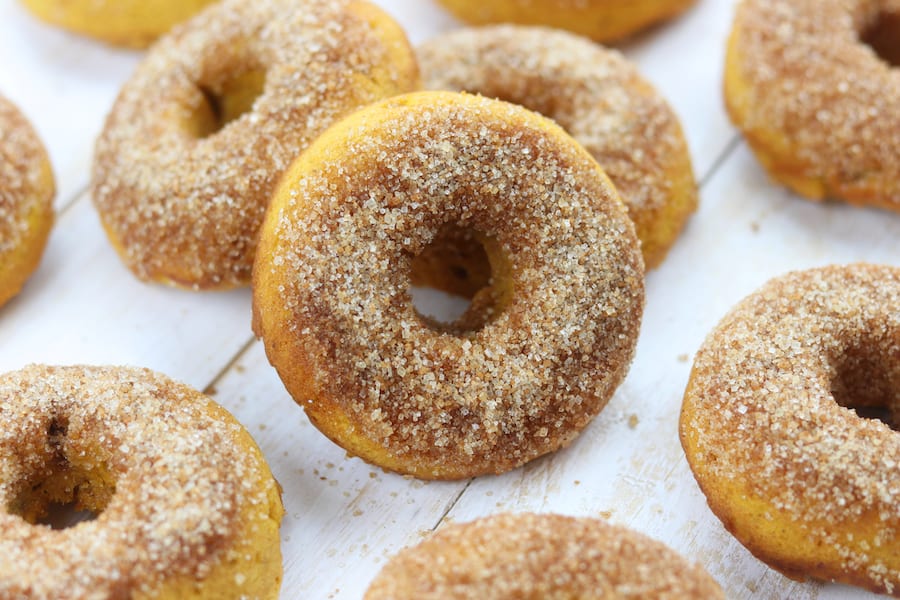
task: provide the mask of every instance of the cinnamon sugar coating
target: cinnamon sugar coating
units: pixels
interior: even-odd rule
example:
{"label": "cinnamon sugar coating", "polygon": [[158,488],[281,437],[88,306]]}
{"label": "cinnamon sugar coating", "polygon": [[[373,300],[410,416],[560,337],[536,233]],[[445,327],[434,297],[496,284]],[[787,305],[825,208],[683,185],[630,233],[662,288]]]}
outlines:
{"label": "cinnamon sugar coating", "polygon": [[635,224],[647,268],[658,266],[697,205],[697,191],[687,147],[678,119],[667,103],[622,55],[567,32],[544,28],[506,25],[453,31],[431,40],[416,50],[426,88],[476,93],[519,104],[555,120],[591,153],[616,186]]}
{"label": "cinnamon sugar coating", "polygon": [[814,199],[828,197],[900,211],[900,91],[900,69],[879,58],[875,50],[861,41],[861,37],[882,18],[900,18],[900,3],[896,0],[744,0],[737,10],[726,62],[725,95],[729,113],[771,175],[801,195]]}
{"label": "cinnamon sugar coating", "polygon": [[[277,598],[282,571],[277,529],[283,512],[278,487],[250,435],[225,410],[196,391],[146,370],[128,368],[32,366],[0,377],[0,598]],[[72,503],[98,514],[95,519],[57,530],[32,522],[46,510],[48,502]]]}
{"label": "cinnamon sugar coating", "polygon": [[858,417],[857,412],[884,412],[886,422],[900,422],[900,268],[858,264],[794,272],[773,280],[733,308],[708,337],[696,357],[681,413],[681,438],[688,461],[713,510],[731,532],[759,558],[791,577],[834,580],[900,596],[900,434],[880,419]]}
{"label": "cinnamon sugar coating", "polygon": [[723,591],[701,567],[692,565],[666,546],[634,531],[594,519],[525,513],[493,516],[465,524],[454,524],[443,527],[425,542],[402,551],[390,560],[366,592],[365,600],[411,600],[415,599],[496,600],[519,598],[605,600],[724,599]]}
{"label": "cinnamon sugar coating", "polygon": [[[643,308],[643,266],[633,227],[612,185],[590,156],[558,127],[537,114],[507,103],[450,92],[422,92],[384,101],[356,113],[326,132],[287,172],[268,212],[254,275],[255,328],[289,392],[319,428],[353,454],[387,468],[425,478],[457,478],[508,470],[568,444],[606,404],[631,362]],[[410,265],[446,224],[491,236],[509,266],[509,273],[494,273],[497,287],[513,291],[508,301],[482,329],[450,331],[435,328],[418,316],[409,296]]]}
{"label": "cinnamon sugar coating", "polygon": [[97,144],[92,183],[93,198],[110,239],[129,268],[139,277],[199,289],[227,288],[249,283],[258,229],[274,186],[286,166],[328,125],[361,105],[417,87],[418,77],[414,57],[400,28],[373,4],[359,0],[224,0],[173,31],[154,46],[121,91]]}
{"label": "cinnamon sugar coating", "polygon": [[37,135],[26,119],[12,103],[0,95],[0,306],[18,293],[27,279],[38,266],[53,222],[53,200],[55,193],[55,185],[47,153]]}

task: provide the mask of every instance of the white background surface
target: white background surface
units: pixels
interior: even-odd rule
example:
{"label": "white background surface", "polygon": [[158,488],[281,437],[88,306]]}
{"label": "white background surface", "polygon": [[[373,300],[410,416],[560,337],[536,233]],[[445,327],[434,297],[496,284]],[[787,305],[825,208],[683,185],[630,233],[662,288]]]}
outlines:
{"label": "white background surface", "polygon": [[[282,597],[358,599],[388,556],[448,521],[464,521],[500,511],[545,511],[605,517],[649,534],[704,565],[732,598],[865,598],[871,595],[843,586],[793,583],[756,560],[720,526],[693,480],[677,439],[677,417],[692,358],[703,338],[730,306],[774,275],[793,269],[863,260],[900,265],[900,214],[803,201],[768,181],[727,120],[721,102],[721,63],[733,9],[732,0],[702,0],[687,14],[620,47],[669,100],[683,121],[701,188],[701,207],[661,268],[648,274],[647,307],[637,354],[628,379],[605,410],[570,448],[502,476],[448,483],[425,483],[386,473],[349,457],[315,430],[285,391],[250,330],[250,291],[199,294],[139,283],[120,263],[102,231],[86,191],[94,140],[117,91],[140,58],[140,53],[113,49],[36,22],[14,0],[0,0],[0,92],[15,102],[32,121],[50,150],[58,181],[58,220],[42,264],[21,295],[0,310],[0,371],[16,369],[30,362],[131,364],[153,368],[207,391],[240,419],[257,439],[282,485],[287,513],[282,528],[285,575]],[[430,0],[384,0],[378,2],[405,26],[414,44],[458,24]]]}

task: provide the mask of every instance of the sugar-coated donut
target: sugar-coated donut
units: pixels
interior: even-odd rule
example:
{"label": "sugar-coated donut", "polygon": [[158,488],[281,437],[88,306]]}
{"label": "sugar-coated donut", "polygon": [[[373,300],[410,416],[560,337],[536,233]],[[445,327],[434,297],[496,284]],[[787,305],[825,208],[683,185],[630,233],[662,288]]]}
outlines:
{"label": "sugar-coated donut", "polygon": [[189,18],[214,0],[21,0],[40,19],[69,30],[117,45],[139,48],[145,47],[176,24]]}
{"label": "sugar-coated donut", "polygon": [[0,307],[16,295],[39,264],[53,223],[53,200],[55,193],[55,182],[47,153],[37,135],[26,119],[11,102],[0,96]]}
{"label": "sugar-coated donut", "polygon": [[681,414],[681,439],[688,461],[715,515],[754,555],[789,577],[838,581],[900,596],[900,434],[882,421],[859,416],[882,409],[896,428],[900,416],[900,268],[860,264],[792,273],[775,279],[737,305],[712,332],[696,356]]}
{"label": "sugar-coated donut", "polygon": [[598,41],[612,41],[621,39],[648,27],[678,15],[692,5],[697,0],[438,0],[459,18],[473,24],[514,23],[526,25],[543,25],[568,30]]}
{"label": "sugar-coated donut", "polygon": [[[253,439],[229,413],[201,393],[150,371],[132,368],[32,366],[0,376],[0,557],[0,597],[45,599],[66,598],[277,598],[282,574],[279,527],[283,511],[279,488]],[[51,506],[72,504],[97,516],[57,531],[40,522]]]}
{"label": "sugar-coated donut", "polygon": [[463,524],[448,525],[420,544],[402,551],[390,560],[368,589],[364,600],[507,600],[523,598],[601,600],[615,599],[654,600],[725,599],[721,589],[702,567],[693,565],[663,544],[634,531],[596,519],[524,513],[498,515]]}
{"label": "sugar-coated donut", "polygon": [[225,0],[165,36],[152,49],[119,95],[97,144],[92,185],[93,197],[108,235],[126,264],[138,277],[198,289],[220,289],[249,284],[258,230],[274,186],[284,169],[329,124],[362,105],[419,86],[415,57],[400,27],[373,4],[360,0]]}
{"label": "sugar-coated donut", "polygon": [[[319,429],[351,453],[383,467],[424,478],[457,478],[508,470],[568,444],[606,404],[630,365],[643,308],[643,267],[633,226],[612,184],[589,154],[553,122],[519,106],[484,98],[447,92],[421,92],[383,101],[357,112],[328,130],[290,167],[277,190],[264,223],[254,275],[254,326],[289,392]],[[412,261],[446,228],[470,231],[482,238],[491,261],[492,284],[459,322],[442,327],[418,315],[409,297]]]}
{"label": "sugar-coated donut", "polygon": [[554,119],[590,152],[614,183],[634,220],[647,268],[658,266],[697,205],[697,191],[688,150],[678,119],[666,102],[622,55],[567,32],[524,26],[494,26],[454,31],[431,40],[418,49],[419,62],[426,88],[473,92],[519,104]]}
{"label": "sugar-coated donut", "polygon": [[[737,11],[728,47],[725,77],[725,99],[732,120],[741,130],[761,163],[773,178],[809,199],[834,198],[861,205],[872,205],[900,212],[900,70],[878,56],[875,49],[863,42],[882,20],[900,19],[900,7],[895,1],[877,0],[744,0]],[[900,62],[900,45],[894,50]]]}

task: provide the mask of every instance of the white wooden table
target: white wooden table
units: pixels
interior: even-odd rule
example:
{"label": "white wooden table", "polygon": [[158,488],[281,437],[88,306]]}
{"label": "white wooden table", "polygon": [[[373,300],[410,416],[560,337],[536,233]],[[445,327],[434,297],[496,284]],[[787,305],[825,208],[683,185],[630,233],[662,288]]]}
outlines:
{"label": "white wooden table", "polygon": [[[86,190],[94,140],[117,91],[140,58],[140,53],[113,49],[35,22],[15,0],[0,0],[0,90],[29,116],[49,148],[58,179],[58,220],[42,265],[21,295],[0,310],[0,371],[16,369],[30,362],[146,365],[206,391],[236,415],[258,440],[283,488],[287,513],[282,528],[285,575],[282,597],[358,599],[388,556],[449,521],[464,521],[500,511],[545,511],[605,517],[649,534],[704,565],[723,586],[729,598],[864,598],[870,595],[844,586],[793,583],[756,560],[724,530],[710,511],[690,473],[677,438],[677,417],[692,358],[703,338],[730,306],[774,275],[793,269],[857,260],[900,264],[900,215],[803,201],[769,182],[727,120],[720,96],[723,50],[732,15],[734,0],[702,0],[683,17],[622,47],[671,102],[684,123],[701,189],[701,207],[662,267],[648,275],[647,307],[636,357],[627,380],[607,407],[570,448],[502,476],[448,483],[426,483],[387,473],[347,456],[309,424],[302,410],[289,398],[250,330],[250,292],[196,294],[137,282],[121,264],[104,236]],[[381,4],[406,27],[414,44],[458,24],[430,0],[381,0]]]}

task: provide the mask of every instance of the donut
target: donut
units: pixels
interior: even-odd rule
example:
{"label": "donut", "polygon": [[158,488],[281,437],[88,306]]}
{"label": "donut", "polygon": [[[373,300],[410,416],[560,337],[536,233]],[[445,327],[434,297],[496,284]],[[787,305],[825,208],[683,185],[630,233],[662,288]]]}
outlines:
{"label": "donut", "polygon": [[[522,107],[491,99],[448,92],[418,92],[379,102],[359,111],[330,128],[289,168],[275,193],[260,235],[260,249],[254,271],[254,328],[287,389],[319,429],[351,454],[387,469],[427,479],[453,479],[506,471],[569,444],[604,406],[625,375],[633,353],[643,309],[643,264],[632,224],[612,184],[589,154],[554,123]],[[442,232],[456,227],[482,239],[492,270],[491,286],[478,292],[468,312],[457,321],[444,324],[420,316],[410,299],[411,262]]]}
{"label": "donut", "polygon": [[[738,8],[728,46],[724,86],[727,111],[770,176],[800,195],[813,200],[828,198],[900,211],[900,125],[900,47],[891,48],[879,39],[896,40],[900,9],[896,2],[867,0],[746,0]],[[893,19],[895,26],[888,34],[880,34]]]}
{"label": "donut", "polygon": [[475,599],[495,600],[521,598],[602,600],[610,598],[655,600],[725,599],[721,588],[700,566],[693,565],[663,544],[634,531],[596,519],[524,513],[498,515],[463,524],[449,524],[417,546],[406,549],[390,559],[366,592],[364,600]]}
{"label": "donut", "polygon": [[0,306],[18,294],[25,282],[37,267],[41,259],[53,222],[53,200],[55,193],[55,182],[47,153],[37,135],[27,120],[11,102],[0,95]]}
{"label": "donut", "polygon": [[[115,367],[58,367],[35,365],[0,376],[0,557],[0,598],[277,598],[282,574],[278,528],[283,514],[280,490],[253,439],[229,413],[201,393],[146,369]],[[72,505],[95,516],[62,529],[53,529],[42,521],[53,506]]]}
{"label": "donut", "polygon": [[713,512],[751,553],[788,577],[842,582],[900,596],[900,488],[900,434],[895,430],[900,421],[900,267],[855,264],[795,272],[775,279],[737,305],[709,335],[696,356],[681,411],[680,436],[688,462]]}
{"label": "donut", "polygon": [[22,0],[23,4],[39,18],[51,24],[116,45],[137,48],[145,48],[174,25],[189,18],[214,0]]}
{"label": "donut", "polygon": [[447,0],[438,0],[458,18],[472,24],[513,23],[527,25],[541,25],[568,30],[598,41],[616,41],[680,14],[693,4],[694,0]]}
{"label": "donut", "polygon": [[666,102],[623,56],[570,33],[537,27],[493,26],[452,31],[425,43],[417,51],[426,88],[477,93],[519,104],[553,119],[586,148],[607,173],[621,195],[636,226],[647,268],[658,267],[697,205],[697,190],[687,146],[678,119]]}
{"label": "donut", "polygon": [[419,86],[415,57],[401,29],[383,11],[363,0],[224,0],[163,38],[151,50],[118,96],[96,146],[92,182],[93,198],[109,238],[127,266],[138,278],[194,289],[225,289],[249,284],[257,235],[269,198],[283,170],[329,124],[362,105]]}

